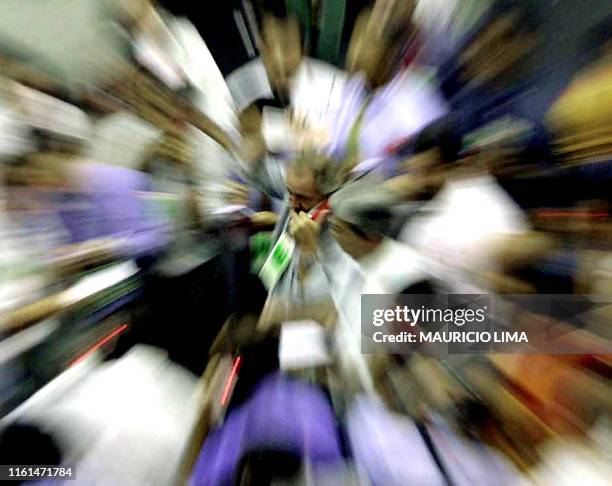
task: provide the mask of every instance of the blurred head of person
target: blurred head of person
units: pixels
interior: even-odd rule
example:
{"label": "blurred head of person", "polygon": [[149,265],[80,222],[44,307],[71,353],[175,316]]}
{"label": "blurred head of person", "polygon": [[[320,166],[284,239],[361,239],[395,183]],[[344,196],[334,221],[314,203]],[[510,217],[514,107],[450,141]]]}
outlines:
{"label": "blurred head of person", "polygon": [[580,66],[603,63],[608,66],[612,61],[612,15],[609,15],[587,32],[583,41],[579,48]]}
{"label": "blurred head of person", "polygon": [[153,14],[154,9],[151,0],[106,0],[105,6],[110,17],[115,21],[126,28],[131,29],[135,28],[147,20],[147,17]]}
{"label": "blurred head of person", "polygon": [[7,168],[5,181],[8,186],[14,188],[18,187],[49,191],[67,189],[70,181],[67,163],[77,159],[81,155],[84,148],[84,141],[78,138],[42,130],[33,130],[32,135],[34,150],[15,159]]}
{"label": "blurred head of person", "polygon": [[365,9],[358,17],[354,26],[346,58],[346,70],[353,75],[359,73],[363,75],[367,84],[370,89],[376,89],[388,83],[396,73],[399,67],[402,54],[411,33],[410,25],[399,22],[383,22],[380,15],[370,9]]}
{"label": "blurred head of person", "polygon": [[383,241],[382,235],[368,228],[343,220],[334,213],[330,220],[330,227],[334,238],[343,251],[353,258],[357,260],[375,251]]}
{"label": "blurred head of person", "polygon": [[0,77],[7,79],[13,80],[21,85],[36,89],[40,91],[52,94],[59,93],[63,94],[64,90],[58,82],[41,67],[25,58],[20,54],[14,53],[4,45],[0,43]]}
{"label": "blurred head of person", "polygon": [[341,177],[338,170],[338,165],[324,155],[312,151],[308,151],[291,160],[287,169],[286,184],[291,208],[297,212],[308,212],[327,198],[333,192],[340,182]]}
{"label": "blurred head of person", "polygon": [[525,74],[528,62],[536,51],[539,44],[539,20],[534,10],[529,7],[526,1],[512,0],[506,0],[495,3],[488,16],[488,20],[484,26],[478,30],[475,36],[467,45],[459,57],[460,62],[465,80],[480,85],[489,83],[508,84],[521,77]]}
{"label": "blurred head of person", "polygon": [[187,140],[187,134],[185,129],[176,128],[178,129],[172,132],[166,132],[155,142],[151,145],[147,154],[145,155],[141,170],[154,175],[159,164],[174,166],[188,172],[191,168],[193,152]]}
{"label": "blurred head of person", "polygon": [[355,259],[359,259],[375,251],[383,241],[386,236],[393,236],[394,220],[393,205],[395,201],[382,191],[382,187],[373,180],[365,180],[347,184],[335,193],[330,199],[330,205],[333,215],[329,218],[332,235],[342,250]]}
{"label": "blurred head of person", "polygon": [[262,59],[271,87],[276,95],[283,101],[288,100],[292,80],[300,65],[303,54],[300,27],[298,19],[292,16],[283,18],[268,14],[262,18],[260,46],[259,47]]}
{"label": "blurred head of person", "polygon": [[[403,195],[406,199],[428,200],[435,196],[445,182],[448,169],[457,161],[461,147],[461,137],[451,116],[445,116],[433,122],[421,131],[416,137],[413,144],[410,158],[403,164],[403,168],[408,173],[400,177],[407,182],[407,194]],[[420,186],[416,192],[410,193],[414,188],[413,181],[420,181]]]}
{"label": "blurred head of person", "polygon": [[372,8],[372,14],[377,21],[386,26],[405,26],[410,25],[417,5],[417,0],[376,0]]}
{"label": "blurred head of person", "polygon": [[610,15],[588,32],[577,50],[578,64],[574,67],[577,71],[576,76],[551,107],[546,117],[546,123],[555,138],[554,150],[558,160],[566,160],[575,163],[608,158],[612,151],[609,142],[610,127],[612,123],[612,100],[610,87],[612,82],[612,15]]}

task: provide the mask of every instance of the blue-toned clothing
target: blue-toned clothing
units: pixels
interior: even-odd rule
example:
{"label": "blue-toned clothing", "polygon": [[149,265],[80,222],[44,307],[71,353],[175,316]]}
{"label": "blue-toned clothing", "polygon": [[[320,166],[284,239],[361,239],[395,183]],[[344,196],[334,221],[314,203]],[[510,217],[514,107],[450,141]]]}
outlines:
{"label": "blue-toned clothing", "polygon": [[235,479],[238,474],[241,461],[248,453],[266,450],[272,450],[294,454],[316,466],[340,463],[342,459],[341,447],[333,411],[326,396],[320,389],[283,376],[275,373],[263,379],[247,402],[229,415],[222,426],[210,433],[197,460],[191,480],[193,486],[213,485],[218,486],[235,484]]}
{"label": "blue-toned clothing", "polygon": [[369,91],[362,75],[355,76],[345,85],[342,107],[332,127],[332,139],[329,149],[329,154],[339,160],[344,160],[354,148],[350,146],[355,123],[361,115],[361,126],[357,137],[358,162],[374,167],[383,166],[392,166],[393,162],[389,156],[394,148],[432,121],[443,115],[447,110],[446,104],[431,82],[432,78],[424,72],[411,68],[399,73],[386,85],[373,92]]}
{"label": "blue-toned clothing", "polygon": [[155,253],[165,246],[167,238],[159,222],[148,214],[142,196],[151,190],[151,182],[149,176],[141,172],[121,167],[94,163],[82,162],[73,166],[73,175],[76,180],[75,188],[62,194],[59,209],[60,217],[70,236],[70,242],[77,243],[99,238],[121,238],[125,242],[121,247],[121,253],[128,258],[140,257]]}

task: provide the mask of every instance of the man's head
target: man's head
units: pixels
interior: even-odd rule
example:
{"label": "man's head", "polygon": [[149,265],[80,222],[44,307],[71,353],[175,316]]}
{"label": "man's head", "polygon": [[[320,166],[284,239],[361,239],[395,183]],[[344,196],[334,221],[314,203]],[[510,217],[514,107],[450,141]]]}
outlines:
{"label": "man's head", "polygon": [[150,17],[155,14],[155,10],[151,4],[150,0],[111,0],[105,3],[105,5],[109,13],[115,21],[129,29],[135,29]]}
{"label": "man's head", "polygon": [[330,204],[333,215],[329,218],[331,231],[336,241],[343,250],[353,258],[358,259],[376,250],[386,236],[392,236],[394,221],[393,205],[395,201],[382,192],[380,185],[372,181],[362,181],[348,184],[330,198]]}
{"label": "man's head", "polygon": [[416,136],[413,147],[413,163],[419,163],[429,169],[438,167],[455,162],[461,149],[461,140],[452,117],[446,116],[432,122],[426,127]]}
{"label": "man's head", "polygon": [[599,61],[609,62],[612,57],[612,13],[598,23],[598,24],[587,32],[580,46],[580,60],[578,67],[587,66],[594,62]]}
{"label": "man's head", "polygon": [[288,100],[291,82],[302,60],[302,45],[299,22],[295,17],[281,18],[270,15],[266,15],[262,21],[260,51],[262,60],[272,89],[282,100]]}
{"label": "man's head", "polygon": [[527,62],[537,49],[539,33],[539,20],[534,11],[528,8],[528,3],[517,0],[505,0],[496,3],[489,14],[487,23],[476,35],[459,56],[465,79],[480,84],[495,82],[508,83],[524,72]]}
{"label": "man's head", "polygon": [[358,226],[347,222],[334,215],[329,219],[331,231],[334,238],[343,251],[353,258],[358,259],[371,253],[376,250],[382,241],[382,236],[375,233],[369,233],[363,230]]}
{"label": "man's head", "polygon": [[461,147],[461,138],[452,117],[447,116],[435,121],[422,130],[416,137],[412,145],[410,158],[402,164],[402,168],[407,173],[389,181],[394,189],[402,199],[413,200],[427,200],[434,196],[443,185],[447,172],[447,166],[457,161]]}
{"label": "man's head", "polygon": [[400,60],[402,51],[405,46],[410,34],[409,25],[390,22],[382,22],[377,14],[370,9],[366,9],[360,14],[355,23],[349,46],[346,60],[347,70],[351,73],[362,73],[365,77],[367,84],[373,89],[380,87],[392,79]]}
{"label": "man's head", "polygon": [[286,183],[292,209],[297,212],[303,211],[307,212],[323,201],[335,188],[338,182],[337,166],[332,161],[323,155],[311,152],[307,152],[292,160],[289,164],[287,171]]}
{"label": "man's head", "polygon": [[[390,179],[384,183],[384,190],[401,200],[414,203],[428,201],[436,195],[443,185],[458,158],[462,143],[460,133],[453,115],[448,115],[433,122],[422,130],[408,146],[408,159],[399,165],[400,175]],[[405,152],[400,150],[400,154]]]}
{"label": "man's head", "polygon": [[12,187],[26,187],[34,189],[44,189],[48,190],[59,189],[65,189],[69,183],[70,179],[68,175],[70,162],[78,159],[84,147],[84,140],[40,129],[30,131],[30,141],[34,150],[30,151],[15,159],[7,166],[5,183]]}

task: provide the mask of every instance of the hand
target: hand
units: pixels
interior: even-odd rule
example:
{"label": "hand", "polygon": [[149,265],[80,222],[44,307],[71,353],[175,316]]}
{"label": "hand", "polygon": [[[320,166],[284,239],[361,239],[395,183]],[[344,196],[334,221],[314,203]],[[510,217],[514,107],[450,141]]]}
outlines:
{"label": "hand", "polygon": [[306,304],[299,304],[295,302],[289,302],[286,297],[280,296],[274,298],[268,299],[262,311],[257,324],[257,328],[258,336],[264,336],[278,331],[283,322],[289,321],[308,320],[313,320],[317,322],[327,329],[333,329],[338,319],[338,315],[337,310],[331,298],[318,299],[312,303]]}
{"label": "hand", "polygon": [[304,212],[296,213],[292,213],[289,228],[289,233],[294,239],[302,252],[312,254],[316,252],[318,247],[318,241],[323,222],[329,211],[322,211],[319,215],[316,220],[311,219],[309,215]]}
{"label": "hand", "polygon": [[246,206],[249,202],[249,188],[244,184],[238,182],[232,181],[228,181],[225,186],[225,196],[228,203],[237,205],[241,205]]}
{"label": "hand", "polygon": [[254,214],[250,217],[250,221],[253,226],[260,227],[264,227],[273,226],[277,223],[278,219],[278,215],[276,213],[268,211],[262,211]]}

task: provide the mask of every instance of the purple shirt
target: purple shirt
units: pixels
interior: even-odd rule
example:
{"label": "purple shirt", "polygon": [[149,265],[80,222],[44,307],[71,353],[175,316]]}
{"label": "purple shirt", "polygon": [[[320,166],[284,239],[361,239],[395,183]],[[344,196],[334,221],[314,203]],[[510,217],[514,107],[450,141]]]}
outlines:
{"label": "purple shirt", "polygon": [[347,430],[355,462],[360,470],[365,471],[372,485],[391,486],[416,485],[441,486],[445,484],[444,479],[416,426],[409,417],[388,410],[381,402],[373,400],[365,396],[359,396],[352,403],[347,413]]}
{"label": "purple shirt", "polygon": [[[427,124],[443,115],[447,110],[446,104],[426,75],[415,70],[411,69],[400,72],[386,85],[378,89],[365,110],[359,138],[359,162],[372,166],[390,164],[394,162],[389,155],[389,151],[408,137],[415,134]],[[348,138],[352,128],[367,98],[368,92],[362,75],[356,75],[346,85],[340,110],[332,127],[332,141],[329,148],[329,154],[340,161],[346,156]]]}
{"label": "purple shirt", "polygon": [[317,388],[275,373],[263,379],[250,399],[243,405],[232,412],[222,426],[210,433],[201,451],[195,466],[191,481],[192,486],[210,486],[232,485],[238,467],[243,456],[249,452],[265,449],[272,449],[296,454],[309,460],[314,466],[340,462],[342,458],[335,420],[331,407],[322,391]]}
{"label": "purple shirt", "polygon": [[167,230],[161,220],[157,220],[148,213],[142,195],[150,190],[150,177],[139,171],[116,166],[85,162],[75,166],[75,174],[79,187],[77,191],[63,193],[60,208],[60,215],[73,243],[99,238],[125,238],[126,242],[122,249],[123,255],[131,258],[153,253],[164,247],[167,242]]}

